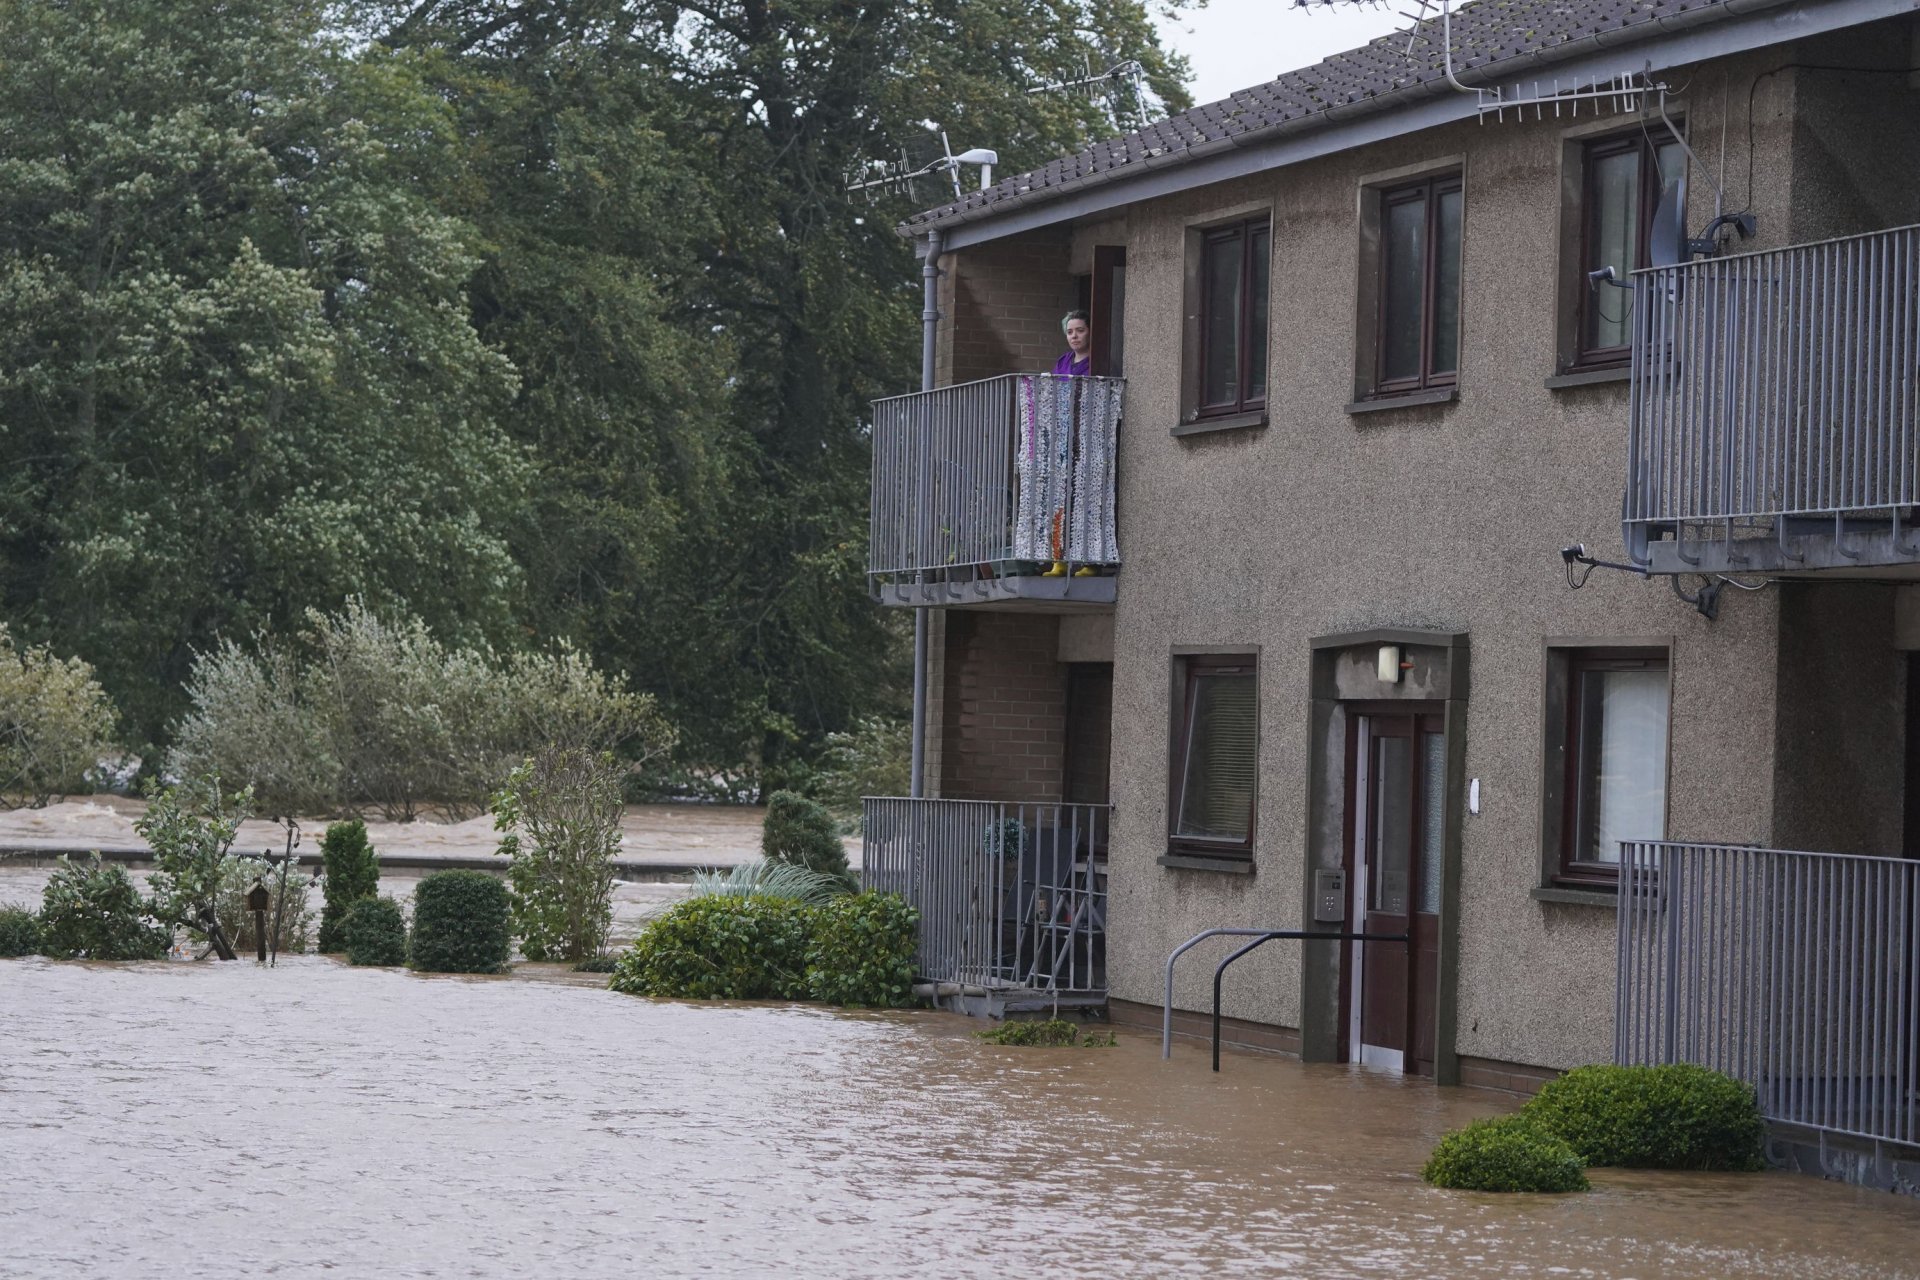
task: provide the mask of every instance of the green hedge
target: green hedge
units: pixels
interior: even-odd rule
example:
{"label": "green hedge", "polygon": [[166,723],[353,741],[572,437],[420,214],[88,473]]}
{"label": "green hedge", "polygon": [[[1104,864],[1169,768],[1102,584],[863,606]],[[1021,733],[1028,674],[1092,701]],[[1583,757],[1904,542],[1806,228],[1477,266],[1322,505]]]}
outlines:
{"label": "green hedge", "polygon": [[1434,1150],[1422,1172],[1423,1179],[1438,1187],[1478,1191],[1562,1193],[1590,1189],[1581,1158],[1568,1143],[1540,1128],[1524,1114],[1479,1121],[1445,1136]]}
{"label": "green hedge", "polygon": [[379,878],[377,856],[368,838],[364,821],[352,820],[333,823],[327,829],[321,843],[323,859],[325,903],[320,921],[318,950],[324,954],[347,950],[344,921],[354,903],[376,896]]}
{"label": "green hedge", "polygon": [[1763,1124],[1752,1088],[1725,1075],[1696,1065],[1630,1066],[1595,1065],[1579,1068],[1545,1085],[1523,1111],[1530,1121],[1565,1140],[1589,1165],[1699,1170],[1755,1170],[1762,1167]]}
{"label": "green hedge", "polygon": [[815,999],[839,1005],[898,1006],[910,1003],[918,914],[900,896],[869,894],[841,896],[817,906],[765,895],[716,895],[684,900],[651,924],[618,962],[610,987],[634,995],[705,999]]}
{"label": "green hedge", "polygon": [[39,915],[30,909],[17,906],[0,906],[0,958],[11,958],[38,954],[41,946],[41,930]]}
{"label": "green hedge", "polygon": [[415,889],[412,933],[407,963],[416,971],[450,973],[497,973],[505,970],[512,951],[509,893],[505,882],[481,871],[449,870],[425,876]]}
{"label": "green hedge", "polygon": [[358,899],[347,908],[336,933],[350,964],[358,966],[397,966],[407,964],[408,952],[406,926],[399,904],[390,898],[375,896]]}
{"label": "green hedge", "polygon": [[824,806],[790,791],[777,791],[770,796],[762,834],[762,856],[768,861],[789,863],[831,876],[852,887],[858,887],[832,815]]}
{"label": "green hedge", "polygon": [[125,869],[117,864],[103,864],[97,853],[88,862],[76,863],[63,856],[44,892],[40,920],[42,952],[52,958],[118,961],[160,959],[166,956],[172,941],[170,932],[150,921],[148,907]]}

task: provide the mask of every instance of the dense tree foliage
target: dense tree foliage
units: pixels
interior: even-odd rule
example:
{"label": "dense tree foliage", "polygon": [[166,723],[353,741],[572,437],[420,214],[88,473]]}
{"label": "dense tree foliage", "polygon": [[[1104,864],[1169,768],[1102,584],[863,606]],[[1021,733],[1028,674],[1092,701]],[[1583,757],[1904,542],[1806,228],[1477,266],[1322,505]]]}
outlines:
{"label": "dense tree foliage", "polygon": [[374,609],[405,609],[451,641],[515,645],[565,639],[661,698],[687,770],[778,783],[830,732],[901,706],[903,626],[865,601],[866,401],[915,383],[919,276],[894,223],[941,194],[934,183],[869,205],[843,197],[844,176],[864,158],[931,154],[934,120],[961,146],[996,146],[1006,167],[1037,163],[1107,128],[1100,103],[1026,90],[1136,56],[1161,101],[1184,106],[1184,66],[1158,49],[1146,0],[222,0],[0,0],[0,505],[0,605],[22,633],[92,661],[143,741],[163,739],[195,652],[361,597]]}

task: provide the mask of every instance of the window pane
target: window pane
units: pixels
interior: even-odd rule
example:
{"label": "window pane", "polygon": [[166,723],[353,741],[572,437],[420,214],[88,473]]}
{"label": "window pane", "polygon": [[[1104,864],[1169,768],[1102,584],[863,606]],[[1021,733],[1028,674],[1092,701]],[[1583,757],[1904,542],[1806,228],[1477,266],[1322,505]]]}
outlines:
{"label": "window pane", "polygon": [[1370,785],[1374,792],[1373,829],[1371,835],[1373,854],[1370,869],[1370,909],[1399,916],[1408,911],[1411,829],[1411,739],[1403,737],[1375,737]]}
{"label": "window pane", "polygon": [[1263,402],[1266,395],[1267,373],[1271,229],[1261,228],[1250,235],[1250,283],[1249,330],[1245,342],[1248,364],[1248,387],[1245,399],[1250,402]]}
{"label": "window pane", "polygon": [[1667,673],[1662,669],[1583,672],[1580,677],[1579,807],[1581,828],[1577,856],[1586,861],[1618,864],[1620,841],[1664,839],[1667,738]]}
{"label": "window pane", "polygon": [[1421,374],[1421,349],[1425,272],[1426,198],[1419,197],[1388,204],[1383,213],[1383,334],[1381,376],[1383,382],[1417,377]]}
{"label": "window pane", "polygon": [[1238,334],[1241,300],[1243,237],[1237,236],[1207,241],[1204,252],[1203,275],[1203,314],[1205,365],[1202,375],[1202,403],[1210,407],[1237,403],[1239,374]]}
{"label": "window pane", "polygon": [[[1589,260],[1584,269],[1589,272],[1611,265],[1622,284],[1638,263],[1639,207],[1639,155],[1628,150],[1594,159],[1589,171]],[[1589,349],[1623,346],[1628,342],[1627,292],[1603,283],[1588,291],[1586,343]]]}
{"label": "window pane", "polygon": [[1454,373],[1457,369],[1459,331],[1461,228],[1463,193],[1456,190],[1439,193],[1434,252],[1436,256],[1435,267],[1433,334],[1430,372],[1436,374]]}
{"label": "window pane", "polygon": [[1422,759],[1421,798],[1422,803],[1417,911],[1437,915],[1440,910],[1443,864],[1446,773],[1445,737],[1439,733],[1423,733],[1420,738]]}
{"label": "window pane", "polygon": [[1250,833],[1255,774],[1255,682],[1253,674],[1202,674],[1193,677],[1181,801],[1176,835],[1192,838],[1244,842]]}

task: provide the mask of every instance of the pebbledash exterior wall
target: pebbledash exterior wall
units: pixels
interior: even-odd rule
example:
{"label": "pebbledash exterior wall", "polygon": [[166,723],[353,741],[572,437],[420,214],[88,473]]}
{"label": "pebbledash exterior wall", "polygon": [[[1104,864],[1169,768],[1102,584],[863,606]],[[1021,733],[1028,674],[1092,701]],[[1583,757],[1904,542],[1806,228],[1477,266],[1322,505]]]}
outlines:
{"label": "pebbledash exterior wall", "polygon": [[[1213,925],[1300,927],[1311,866],[1338,861],[1338,764],[1317,753],[1315,640],[1382,630],[1456,634],[1449,804],[1453,823],[1441,1019],[1444,1076],[1507,1085],[1611,1055],[1615,920],[1607,896],[1557,893],[1542,881],[1546,654],[1549,643],[1670,645],[1669,837],[1892,854],[1901,840],[1904,655],[1896,650],[1892,585],[1825,581],[1726,594],[1717,622],[1701,617],[1662,582],[1597,571],[1583,591],[1568,590],[1557,549],[1581,541],[1600,556],[1618,556],[1627,420],[1625,381],[1549,389],[1566,289],[1562,187],[1570,141],[1634,123],[1552,120],[1447,126],[1248,178],[1136,204],[1094,226],[1026,233],[945,256],[943,380],[1043,367],[1059,344],[1035,325],[1072,298],[1066,282],[1098,242],[1126,247],[1126,400],[1118,495],[1123,562],[1115,611],[1109,965],[1113,1000],[1157,1006],[1168,950]],[[1760,248],[1914,222],[1914,97],[1895,77],[1874,89],[1902,112],[1896,161],[1861,124],[1858,97],[1785,65],[1903,57],[1908,32],[1890,25],[1699,65],[1667,78],[1692,90],[1675,109],[1714,165],[1720,136],[1754,136],[1753,180],[1728,163],[1729,208],[1753,205]],[[1363,187],[1383,175],[1452,165],[1465,175],[1458,400],[1354,414]],[[1254,872],[1240,875],[1165,866],[1172,670],[1183,646],[1258,653],[1260,726]],[[1273,221],[1268,425],[1179,437],[1191,229],[1265,211]],[[961,631],[945,620],[937,729],[939,791],[1044,789],[1044,771],[998,778],[964,756],[1007,752],[1053,702],[1036,687],[1024,715],[990,709],[1034,677],[1041,626],[1031,617],[971,618]],[[1278,943],[1235,968],[1224,1010],[1288,1048],[1292,1029],[1319,1024],[1325,1057],[1329,969],[1303,976],[1300,948]],[[1211,966],[1192,965],[1175,991],[1181,1010],[1206,1009]],[[1711,186],[1695,177],[1689,223],[1711,216]],[[1464,815],[1466,780],[1479,780],[1481,812]],[[985,650],[1004,637],[1006,677]]]}

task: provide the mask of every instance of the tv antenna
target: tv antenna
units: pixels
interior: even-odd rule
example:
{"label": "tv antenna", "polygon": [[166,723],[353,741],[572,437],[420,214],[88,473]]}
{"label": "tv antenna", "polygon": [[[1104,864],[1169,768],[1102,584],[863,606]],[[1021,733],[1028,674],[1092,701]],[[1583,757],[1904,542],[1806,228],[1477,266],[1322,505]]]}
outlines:
{"label": "tv antenna", "polygon": [[972,165],[980,168],[980,189],[984,190],[992,184],[992,169],[998,162],[997,151],[985,148],[972,148],[957,154],[953,154],[946,131],[939,132],[942,154],[924,165],[914,166],[903,149],[899,160],[859,161],[846,175],[845,192],[850,196],[864,192],[871,198],[874,193],[907,194],[918,179],[945,173],[950,180],[956,201],[964,195],[960,175],[962,167]]}
{"label": "tv antenna", "polygon": [[1123,60],[1095,73],[1090,53],[1084,55],[1085,74],[1079,78],[1045,83],[1028,89],[1028,95],[1049,94],[1087,98],[1104,97],[1108,115],[1115,129],[1124,131],[1143,126],[1150,118],[1146,94],[1146,72],[1142,63],[1134,59]]}

